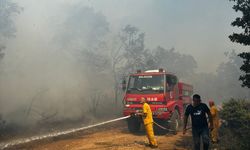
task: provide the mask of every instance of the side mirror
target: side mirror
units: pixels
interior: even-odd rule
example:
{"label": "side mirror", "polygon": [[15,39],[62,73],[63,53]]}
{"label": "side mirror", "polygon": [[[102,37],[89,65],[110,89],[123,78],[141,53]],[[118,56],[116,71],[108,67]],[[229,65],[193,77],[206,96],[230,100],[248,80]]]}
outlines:
{"label": "side mirror", "polygon": [[127,80],[123,79],[122,84],[122,90],[125,91],[126,89],[126,81]]}

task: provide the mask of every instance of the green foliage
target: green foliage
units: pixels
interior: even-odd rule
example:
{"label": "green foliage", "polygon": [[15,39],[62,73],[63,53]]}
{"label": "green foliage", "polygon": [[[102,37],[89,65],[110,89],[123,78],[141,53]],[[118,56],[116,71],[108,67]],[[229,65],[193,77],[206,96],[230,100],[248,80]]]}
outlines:
{"label": "green foliage", "polygon": [[236,26],[241,28],[245,30],[241,33],[234,33],[231,35],[229,37],[232,42],[236,42],[245,45],[250,45],[250,11],[250,0],[229,0],[237,3],[233,6],[233,8],[237,13],[238,11],[242,12],[242,17],[237,17],[231,24],[232,26]]}
{"label": "green foliage", "polygon": [[[222,128],[222,132],[224,132],[224,134],[222,137],[222,142],[223,146],[229,149],[250,149],[250,145],[249,141],[250,137],[250,102],[245,100],[238,100],[232,99],[227,102],[223,104],[223,109],[220,113],[222,120],[226,120],[227,124],[226,128]],[[231,136],[230,137],[230,138],[227,137]]]}
{"label": "green foliage", "polygon": [[[233,26],[235,26],[243,29],[243,32],[241,33],[234,33],[231,35],[229,37],[232,42],[234,42],[242,44],[246,46],[250,46],[250,5],[250,0],[229,0],[235,2],[235,4],[233,7],[233,8],[236,12],[240,11],[242,13],[242,17],[238,17],[230,24]],[[241,67],[240,69],[244,72],[244,75],[241,75],[239,79],[240,80],[242,81],[242,86],[250,88],[250,74],[249,76],[250,70],[250,52],[245,52],[238,55],[243,59],[244,63]]]}
{"label": "green foliage", "polygon": [[242,71],[246,73],[247,74],[241,75],[239,79],[243,82],[242,85],[243,87],[247,86],[246,87],[250,88],[250,53],[242,52],[244,53],[239,54],[239,55],[243,60],[243,64],[240,68]]}

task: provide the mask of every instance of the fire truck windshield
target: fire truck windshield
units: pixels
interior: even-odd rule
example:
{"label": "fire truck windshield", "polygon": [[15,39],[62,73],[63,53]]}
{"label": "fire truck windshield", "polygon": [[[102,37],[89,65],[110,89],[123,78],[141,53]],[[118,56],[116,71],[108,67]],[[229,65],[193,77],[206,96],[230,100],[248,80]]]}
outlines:
{"label": "fire truck windshield", "polygon": [[159,93],[163,93],[164,91],[164,76],[162,75],[145,75],[141,76],[130,76],[127,91],[127,93],[142,94]]}

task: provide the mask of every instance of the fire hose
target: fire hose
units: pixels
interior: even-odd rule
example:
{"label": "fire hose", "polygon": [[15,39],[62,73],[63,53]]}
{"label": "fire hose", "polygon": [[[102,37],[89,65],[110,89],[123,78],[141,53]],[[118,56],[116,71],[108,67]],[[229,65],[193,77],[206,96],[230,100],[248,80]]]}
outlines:
{"label": "fire hose", "polygon": [[98,126],[99,126],[110,123],[126,119],[132,116],[129,116],[131,115],[123,117],[122,117],[106,121],[99,123],[93,124],[95,125],[90,125],[78,128],[75,128],[63,131],[51,133],[43,135],[30,137],[28,138],[24,138],[15,140],[5,143],[0,143],[0,149],[4,149],[9,147],[14,146],[21,144],[28,143],[34,141],[40,140],[48,138],[57,137],[63,135],[65,135],[73,133],[84,130]]}
{"label": "fire hose", "polygon": [[[154,121],[153,122],[154,124],[160,128],[164,130],[165,130],[169,131],[174,132],[174,130],[169,129],[159,124]],[[134,116],[142,116],[139,114],[133,114],[135,115],[131,115]],[[185,129],[187,130],[192,129],[190,128],[192,127],[188,127],[188,128]],[[170,122],[172,121],[167,121]]]}
{"label": "fire hose", "polygon": [[[5,143],[0,143],[0,149],[4,149],[9,147],[14,146],[21,144],[29,143],[30,142],[44,139],[48,138],[57,137],[63,135],[69,134],[80,131],[95,127],[114,122],[126,119],[131,117],[131,115],[129,115],[127,116],[118,118],[106,121],[92,125],[82,127],[78,128],[71,129],[63,131],[52,133],[47,134],[38,136],[34,136],[32,137],[19,139],[15,140]],[[171,131],[171,130],[164,127],[155,122],[154,123],[154,124],[161,128],[165,130]],[[190,129],[189,127],[187,130]]]}
{"label": "fire hose", "polygon": [[[155,122],[153,122],[155,125],[164,130],[173,131],[171,132],[175,131],[167,128],[166,128],[159,124]],[[185,129],[187,130],[192,129],[190,128],[192,127],[188,127],[188,128]]]}

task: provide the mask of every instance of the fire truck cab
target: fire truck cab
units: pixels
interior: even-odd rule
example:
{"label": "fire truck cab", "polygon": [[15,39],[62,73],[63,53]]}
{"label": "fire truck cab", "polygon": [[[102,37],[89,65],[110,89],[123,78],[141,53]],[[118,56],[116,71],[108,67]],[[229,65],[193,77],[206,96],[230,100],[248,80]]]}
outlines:
{"label": "fire truck cab", "polygon": [[160,125],[176,133],[179,127],[184,114],[184,110],[187,104],[191,103],[191,96],[193,93],[193,88],[191,85],[181,82],[179,82],[177,76],[162,69],[156,70],[150,70],[143,72],[139,70],[135,73],[129,75],[127,84],[123,83],[125,91],[125,94],[123,99],[124,103],[123,115],[126,116],[130,115],[133,116],[127,119],[128,128],[131,132],[135,132],[139,130],[142,122],[141,116],[133,115],[142,111],[142,105],[140,101],[142,97],[145,97],[152,110],[153,116],[154,121]]}

